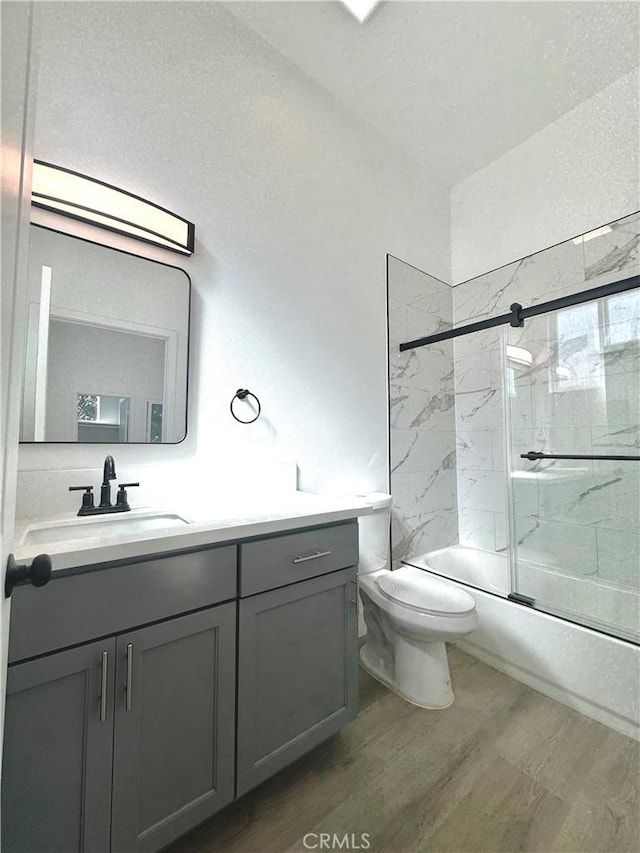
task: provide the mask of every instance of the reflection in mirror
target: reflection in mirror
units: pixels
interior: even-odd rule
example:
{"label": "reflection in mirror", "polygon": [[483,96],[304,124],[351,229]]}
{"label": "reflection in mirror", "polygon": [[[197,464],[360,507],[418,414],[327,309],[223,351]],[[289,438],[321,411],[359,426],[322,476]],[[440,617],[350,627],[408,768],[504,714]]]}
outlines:
{"label": "reflection in mirror", "polygon": [[21,438],[25,442],[135,443],[177,443],[186,436],[187,372],[189,323],[190,281],[182,269],[141,258],[32,224],[30,231],[29,262],[29,312],[25,354]]}
{"label": "reflection in mirror", "polygon": [[77,441],[83,443],[110,442],[114,441],[124,443],[128,442],[129,414],[130,399],[114,396],[87,394],[79,394],[77,398],[77,412],[78,422]]}

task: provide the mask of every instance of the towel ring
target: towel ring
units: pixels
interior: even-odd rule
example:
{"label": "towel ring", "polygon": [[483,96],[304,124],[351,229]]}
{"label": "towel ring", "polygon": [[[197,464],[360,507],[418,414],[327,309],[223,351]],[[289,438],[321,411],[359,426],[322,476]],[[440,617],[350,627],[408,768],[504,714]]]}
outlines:
{"label": "towel ring", "polygon": [[[259,417],[261,413],[261,405],[259,400],[256,395],[246,389],[238,389],[238,390],[232,399],[230,405],[230,411],[235,420],[239,422],[239,423],[248,424],[255,422]],[[257,414],[251,420],[243,420],[236,415],[234,411],[234,401],[237,399],[243,400],[248,397],[252,397],[256,402],[258,409]]]}

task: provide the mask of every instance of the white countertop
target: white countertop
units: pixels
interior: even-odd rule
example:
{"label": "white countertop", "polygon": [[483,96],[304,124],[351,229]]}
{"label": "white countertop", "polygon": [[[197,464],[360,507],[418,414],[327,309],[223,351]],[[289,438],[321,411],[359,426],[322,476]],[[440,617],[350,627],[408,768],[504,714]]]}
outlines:
{"label": "white countertop", "polygon": [[372,513],[372,506],[361,496],[331,497],[302,492],[232,499],[214,506],[198,503],[135,508],[129,513],[92,516],[86,520],[99,519],[107,524],[110,519],[141,516],[156,511],[177,514],[192,522],[179,527],[162,528],[131,534],[120,531],[116,534],[105,533],[101,524],[101,534],[94,537],[64,538],[59,541],[25,545],[23,541],[30,528],[37,526],[83,521],[74,514],[53,515],[42,519],[25,519],[16,526],[14,554],[18,562],[28,561],[38,554],[47,552],[52,558],[54,571],[58,570],[131,559],[217,544],[340,521]]}

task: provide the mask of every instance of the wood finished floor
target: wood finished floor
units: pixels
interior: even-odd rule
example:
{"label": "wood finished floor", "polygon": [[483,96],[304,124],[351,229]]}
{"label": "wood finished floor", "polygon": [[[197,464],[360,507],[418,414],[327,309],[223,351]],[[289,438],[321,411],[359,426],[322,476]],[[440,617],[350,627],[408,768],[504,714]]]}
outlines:
{"label": "wood finished floor", "polygon": [[609,853],[638,853],[640,849],[640,751],[637,743],[509,678],[452,646],[448,649],[456,701],[447,711],[425,711],[409,704],[361,672],[359,717],[340,733],[168,848],[166,853],[303,853],[305,833],[370,834],[370,853],[444,853],[514,851]]}

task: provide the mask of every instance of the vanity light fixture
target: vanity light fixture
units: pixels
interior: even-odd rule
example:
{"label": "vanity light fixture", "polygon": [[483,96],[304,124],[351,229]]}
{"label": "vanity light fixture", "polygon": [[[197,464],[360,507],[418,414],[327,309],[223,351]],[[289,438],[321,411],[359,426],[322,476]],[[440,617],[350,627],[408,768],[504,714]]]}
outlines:
{"label": "vanity light fixture", "polygon": [[362,24],[366,21],[380,1],[381,0],[342,0],[342,2],[356,19]]}
{"label": "vanity light fixture", "polygon": [[34,206],[51,211],[190,256],[194,251],[195,228],[193,224],[163,208],[138,196],[72,170],[34,159],[31,202]]}

